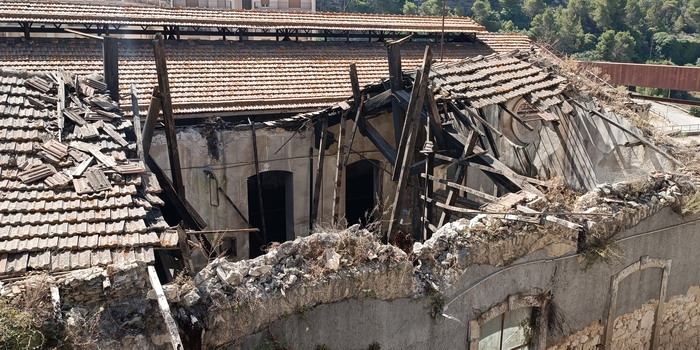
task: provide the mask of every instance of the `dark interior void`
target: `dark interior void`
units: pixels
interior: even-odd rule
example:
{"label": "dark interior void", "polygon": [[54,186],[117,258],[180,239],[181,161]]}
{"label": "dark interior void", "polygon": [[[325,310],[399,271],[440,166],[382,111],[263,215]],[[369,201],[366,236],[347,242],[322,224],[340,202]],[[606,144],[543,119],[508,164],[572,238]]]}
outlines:
{"label": "dark interior void", "polygon": [[377,181],[378,171],[377,173],[378,165],[375,161],[367,160],[362,160],[347,166],[346,171],[345,214],[349,226],[359,223],[363,226],[367,224],[368,220],[371,221],[374,215],[373,211],[376,205],[376,199],[379,192],[379,181]]}
{"label": "dark interior void", "polygon": [[[247,181],[249,221],[253,227],[262,229],[260,233],[251,233],[249,240],[249,254],[251,259],[264,253],[263,248],[271,242],[283,242],[293,237],[293,208],[292,185],[292,173],[281,171],[269,171],[260,174],[262,191],[263,213],[261,213],[256,176],[249,177]],[[265,221],[265,230],[267,241],[263,238],[262,227],[263,216]]]}
{"label": "dark interior void", "polygon": [[242,3],[243,9],[247,9],[248,10],[252,9],[252,0],[243,0]]}

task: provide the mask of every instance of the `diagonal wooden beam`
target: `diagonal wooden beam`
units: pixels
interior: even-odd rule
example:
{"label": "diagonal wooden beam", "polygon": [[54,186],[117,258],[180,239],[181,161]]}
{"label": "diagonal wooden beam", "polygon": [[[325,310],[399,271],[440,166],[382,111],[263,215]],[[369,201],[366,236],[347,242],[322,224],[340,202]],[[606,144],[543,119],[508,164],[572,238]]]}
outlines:
{"label": "diagonal wooden beam", "polygon": [[[428,92],[429,74],[432,61],[432,53],[429,46],[426,46],[423,61],[423,65],[421,70],[417,72],[412,93],[412,97],[407,111],[406,122],[402,134],[406,134],[406,141],[403,150],[397,153],[397,158],[396,165],[400,163],[397,186],[393,204],[392,211],[387,233],[387,242],[391,237],[391,233],[402,206],[402,201],[408,179],[418,132],[420,123],[420,117],[425,101],[425,97]],[[395,175],[397,170],[395,165]]]}
{"label": "diagonal wooden beam", "polygon": [[321,130],[320,141],[316,173],[314,187],[312,207],[312,211],[310,220],[312,225],[320,221],[318,220],[321,190],[323,177],[323,171],[325,158],[325,154],[328,123],[328,118],[323,118]]}
{"label": "diagonal wooden beam", "polygon": [[250,118],[248,118],[251,130],[253,152],[254,158],[254,166],[256,174],[256,185],[259,204],[260,215],[261,223],[261,231],[264,244],[268,244],[267,237],[265,215],[263,199],[262,190],[262,181],[259,166],[259,160],[258,153],[257,140],[255,128],[254,124]]}
{"label": "diagonal wooden beam", "polygon": [[[348,162],[354,141],[365,102],[366,101],[361,101],[363,98],[361,94],[357,72],[355,63],[350,64],[350,75],[353,93],[353,97],[355,102],[356,114],[354,121],[353,127],[344,158],[343,165],[346,166]],[[343,123],[342,119],[340,123]]]}
{"label": "diagonal wooden beam", "polygon": [[[415,115],[416,119],[420,122],[420,115],[423,109],[425,98],[425,91],[421,91],[421,87],[420,83],[425,82],[425,88],[422,88],[427,91],[431,62],[423,62],[422,69],[417,72],[407,110],[400,138],[397,142],[397,160],[394,165],[394,171],[392,177],[392,181],[398,181],[402,170],[402,158],[408,149],[408,139],[414,123],[413,116]],[[424,59],[432,60],[432,52],[428,48],[424,55]]]}
{"label": "diagonal wooden beam", "polygon": [[684,166],[684,164],[671,156],[667,153],[656,146],[644,138],[638,135],[614,120],[595,110],[590,109],[586,106],[575,100],[570,100],[575,104],[589,113],[595,115],[621,130],[626,133],[635,138],[639,141],[645,146],[653,150],[669,160],[678,166]]}
{"label": "diagonal wooden beam", "polygon": [[530,131],[534,131],[534,128],[533,128],[529,125],[519,116],[514,112],[509,109],[505,104],[501,103],[497,104],[501,109],[507,113],[515,120],[522,125],[528,130]]}
{"label": "diagonal wooden beam", "polygon": [[[471,131],[467,137],[467,143],[460,158],[464,158],[472,154],[478,137],[474,131]],[[462,183],[466,174],[466,164],[459,162],[452,180],[452,183],[458,184]],[[449,206],[453,206],[456,200],[457,194],[455,188],[451,187],[448,192],[447,198],[445,204]],[[437,225],[438,228],[442,227],[449,219],[451,215],[451,212],[447,210],[443,210]]]}
{"label": "diagonal wooden beam", "polygon": [[373,144],[385,158],[389,162],[393,164],[397,161],[397,155],[396,151],[392,147],[374,127],[369,121],[365,120],[364,116],[360,115],[359,120],[356,120],[359,126],[361,133],[370,140]]}
{"label": "diagonal wooden beam", "polygon": [[[387,49],[390,78],[389,80],[390,86],[390,90],[392,94],[404,89],[403,72],[401,62],[401,52],[400,47],[404,40],[397,40],[399,41],[387,42]],[[399,148],[400,140],[402,133],[403,127],[405,127],[405,111],[396,100],[392,100],[392,110],[394,133],[397,149]]]}
{"label": "diagonal wooden beam", "polygon": [[158,33],[155,37],[153,43],[158,83],[161,96],[161,106],[165,127],[166,140],[168,145],[168,152],[171,170],[172,180],[175,188],[179,196],[186,198],[179,156],[172,105],[169,82],[164,45],[162,34]]}

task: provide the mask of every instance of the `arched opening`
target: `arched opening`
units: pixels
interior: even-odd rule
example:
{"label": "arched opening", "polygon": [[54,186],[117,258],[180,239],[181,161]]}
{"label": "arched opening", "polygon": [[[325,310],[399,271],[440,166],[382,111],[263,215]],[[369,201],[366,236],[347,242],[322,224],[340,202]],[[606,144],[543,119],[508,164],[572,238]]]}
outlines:
{"label": "arched opening", "polygon": [[347,166],[346,171],[345,212],[345,216],[349,225],[353,225],[358,223],[365,225],[372,220],[375,214],[374,210],[377,206],[381,191],[380,180],[379,165],[377,161],[371,160],[361,160]]}
{"label": "arched opening", "polygon": [[260,180],[262,192],[262,205],[264,212],[261,212],[257,185],[256,176],[249,177],[247,181],[248,197],[248,209],[249,221],[253,227],[262,228],[263,217],[265,222],[266,241],[263,237],[262,232],[250,234],[249,253],[251,259],[264,253],[262,248],[272,242],[282,242],[294,238],[293,213],[293,190],[292,173],[284,171],[269,171],[260,173]]}

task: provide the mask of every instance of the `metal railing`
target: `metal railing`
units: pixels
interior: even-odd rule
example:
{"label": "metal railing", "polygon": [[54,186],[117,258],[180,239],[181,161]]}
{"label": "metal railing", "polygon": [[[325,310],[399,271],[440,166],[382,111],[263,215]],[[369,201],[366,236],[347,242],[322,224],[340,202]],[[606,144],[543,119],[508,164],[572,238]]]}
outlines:
{"label": "metal railing", "polygon": [[700,134],[700,124],[691,124],[687,125],[681,125],[667,126],[660,129],[666,133],[677,133],[686,135],[695,135]]}

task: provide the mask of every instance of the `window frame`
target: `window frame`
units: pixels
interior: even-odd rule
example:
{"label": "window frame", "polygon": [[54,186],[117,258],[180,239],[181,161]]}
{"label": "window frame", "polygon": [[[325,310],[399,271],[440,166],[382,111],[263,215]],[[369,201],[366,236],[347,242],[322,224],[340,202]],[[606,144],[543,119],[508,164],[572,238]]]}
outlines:
{"label": "window frame", "polygon": [[470,321],[468,326],[469,336],[469,350],[479,350],[479,344],[481,336],[481,326],[495,318],[517,309],[529,307],[530,308],[538,308],[539,310],[537,321],[538,325],[532,346],[538,350],[546,350],[548,318],[547,317],[551,292],[534,295],[524,295],[520,294],[514,295],[509,295],[506,300],[495,305],[475,319]]}

